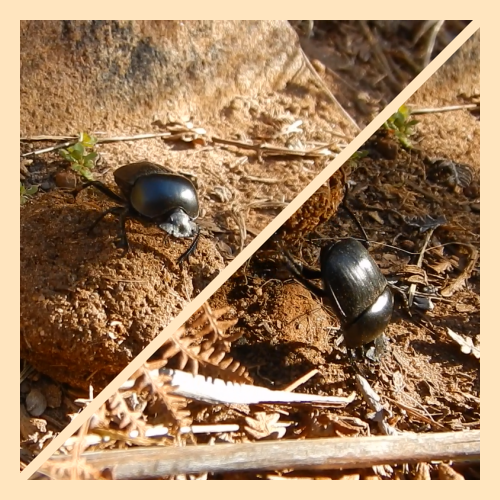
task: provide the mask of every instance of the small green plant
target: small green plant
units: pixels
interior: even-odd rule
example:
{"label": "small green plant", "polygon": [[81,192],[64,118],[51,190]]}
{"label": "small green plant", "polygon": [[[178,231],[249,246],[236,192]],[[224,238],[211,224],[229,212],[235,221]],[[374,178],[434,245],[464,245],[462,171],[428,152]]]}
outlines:
{"label": "small green plant", "polygon": [[387,130],[391,131],[404,147],[411,149],[412,145],[409,137],[414,134],[414,126],[419,122],[411,118],[411,111],[406,105],[402,105],[397,112],[390,117],[384,124],[384,126]]}
{"label": "small green plant", "polygon": [[98,153],[92,150],[97,142],[96,138],[86,133],[83,132],[79,134],[79,139],[76,144],[65,149],[58,150],[61,157],[70,162],[71,168],[87,180],[92,180],[92,175],[91,171],[95,165],[94,161],[98,155]]}
{"label": "small green plant", "polygon": [[357,161],[368,156],[369,152],[366,150],[359,150],[355,152],[354,152],[348,161],[351,166],[355,166]]}
{"label": "small green plant", "polygon": [[20,204],[22,205],[26,203],[32,195],[33,196],[38,190],[38,186],[34,185],[27,188],[21,183],[20,184]]}

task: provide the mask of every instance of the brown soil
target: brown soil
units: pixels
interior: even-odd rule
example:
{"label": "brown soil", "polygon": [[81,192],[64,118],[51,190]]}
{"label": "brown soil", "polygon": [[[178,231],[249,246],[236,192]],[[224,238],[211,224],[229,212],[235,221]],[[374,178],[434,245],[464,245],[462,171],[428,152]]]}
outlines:
{"label": "brown soil", "polygon": [[[331,328],[340,326],[329,308],[302,286],[292,282],[280,253],[266,248],[256,254],[210,301],[213,308],[230,305],[237,311],[238,323],[230,332],[241,334],[246,343],[234,347],[231,354],[250,370],[256,384],[277,388],[285,387],[315,367],[320,373],[300,388],[303,393],[345,395],[357,390],[354,374],[361,371],[392,413],[390,420],[398,430],[418,432],[478,429],[480,424],[480,382],[479,359],[464,352],[446,333],[449,328],[480,348],[480,296],[479,249],[480,222],[479,207],[479,115],[462,110],[453,112],[418,116],[417,133],[412,138],[414,149],[407,150],[383,128],[361,148],[369,155],[349,164],[351,187],[347,202],[357,215],[372,242],[371,252],[386,276],[400,274],[399,285],[415,282],[415,271],[405,267],[415,263],[426,234],[407,224],[413,217],[445,217],[446,222],[434,231],[423,262],[427,282],[441,292],[433,296],[434,309],[426,313],[407,306],[398,294],[393,319],[387,330],[388,344],[380,363],[357,361],[355,369],[349,362],[345,350],[336,343],[337,335]],[[461,52],[423,86],[410,100],[416,107],[435,107],[469,102],[479,96],[478,37],[462,48]],[[361,236],[350,218],[341,209],[338,215],[292,243],[288,237],[286,246],[298,259],[313,267],[318,267],[319,246],[346,236]],[[372,432],[378,433],[377,425],[367,418],[369,409],[360,399],[343,412],[322,411],[316,422],[356,416],[367,422]],[[450,178],[449,163],[435,163],[436,158],[449,160],[466,178],[461,186]],[[306,410],[299,410],[293,414],[302,423],[305,418]],[[358,477],[370,477],[371,471],[356,471]],[[467,477],[477,477],[478,471],[470,469]],[[401,477],[401,471],[395,470],[389,477]],[[408,478],[417,475],[417,469],[411,469]],[[447,287],[459,283],[448,294]],[[314,212],[314,201],[308,211]]]}
{"label": "brown soil", "polygon": [[[91,384],[99,389],[117,374],[274,216],[306,186],[331,158],[270,158],[236,148],[216,147],[209,141],[203,145],[168,143],[156,140],[103,145],[102,179],[112,186],[110,170],[122,164],[147,158],[194,177],[204,206],[201,221],[204,231],[198,250],[187,265],[179,269],[174,263],[188,242],[164,237],[159,230],[132,222],[129,227],[133,251],[125,257],[112,245],[118,222],[110,216],[90,236],[83,231],[109,203],[101,196],[86,191],[75,198],[65,189],[54,190],[54,174],[62,170],[56,155],[47,155],[28,165],[27,183],[41,183],[47,191],[22,208],[21,245],[22,357],[53,380],[37,373],[21,385],[22,401],[34,390],[59,392],[61,381],[82,389]],[[342,354],[333,346],[327,326],[333,324],[331,316],[302,286],[280,282],[287,276],[271,251],[256,255],[240,275],[229,281],[215,296],[212,305],[232,304],[241,318],[235,329],[243,329],[248,343],[234,351],[247,367],[256,367],[254,375],[258,384],[270,379],[278,386],[299,376],[312,367],[321,367],[321,380],[308,383],[307,390],[328,393],[351,390],[352,379]],[[477,361],[461,354],[441,336],[436,338],[401,313],[387,332],[393,341],[380,367],[374,369],[381,383],[392,380],[395,372],[407,375],[408,398],[430,401],[442,415],[451,407],[445,424],[457,428],[464,425],[464,413],[472,427],[478,419]],[[220,113],[220,122],[198,123],[213,137],[261,140],[280,146],[300,145],[305,149],[337,141],[336,149],[346,142],[334,135],[338,132],[353,136],[355,131],[339,109],[331,105],[313,79],[305,86],[289,85],[285,90],[250,100],[236,99]],[[306,54],[316,45],[316,70],[361,127],[399,91],[382,77],[380,67],[370,56],[370,45],[356,37],[353,23],[326,25],[319,24],[314,38],[303,39]],[[443,189],[429,186],[426,179],[427,157],[440,154],[479,169],[479,157],[449,154],[445,146],[425,148],[426,127],[463,117],[460,130],[472,130],[474,142],[480,137],[477,119],[465,111],[422,118],[422,154],[409,153],[397,147],[397,158],[383,161],[372,155],[362,160],[352,175],[355,194],[368,205],[391,201],[408,175],[425,190]],[[406,214],[444,215],[465,230],[457,234],[453,228],[442,241],[465,241],[478,245],[479,216],[471,210],[479,201],[464,203],[463,193],[450,192],[440,212],[419,192],[407,191],[407,204],[413,195],[416,206]],[[461,308],[468,304],[466,325],[454,303],[437,302],[433,322],[442,328],[451,315],[458,321],[446,325],[462,334],[478,325],[478,295],[468,288],[459,292]],[[76,410],[73,393],[64,387],[59,403],[52,400],[42,418],[55,433],[64,426],[68,413]],[[383,232],[370,215],[362,220],[374,241],[391,242],[401,230],[396,219],[384,216]],[[25,416],[23,436],[28,462],[45,434],[32,417]],[[402,32],[376,31],[395,50],[421,52],[421,47],[408,41],[411,30],[402,26]],[[337,238],[354,231],[346,222],[335,221],[342,229],[332,229],[333,220],[315,230],[323,238]],[[294,252],[313,263],[317,247],[304,238]],[[333,51],[363,70],[362,79],[348,66],[328,66]],[[401,254],[386,260],[386,250],[377,256],[385,272],[406,261]],[[300,118],[302,133],[291,140],[280,131]],[[425,106],[458,102],[448,91],[447,97],[417,101]],[[403,65],[398,80],[403,87],[416,73]],[[125,123],[123,129],[108,130],[110,134],[138,133],[133,124]],[[327,66],[348,82],[340,85]],[[451,36],[460,30],[452,23],[447,33]],[[413,233],[404,238],[419,246]],[[429,352],[431,342],[443,350]],[[432,358],[432,373],[423,378]],[[162,130],[166,123],[157,123],[157,130]],[[426,390],[425,400],[417,392]],[[452,367],[444,374],[442,367]]]}

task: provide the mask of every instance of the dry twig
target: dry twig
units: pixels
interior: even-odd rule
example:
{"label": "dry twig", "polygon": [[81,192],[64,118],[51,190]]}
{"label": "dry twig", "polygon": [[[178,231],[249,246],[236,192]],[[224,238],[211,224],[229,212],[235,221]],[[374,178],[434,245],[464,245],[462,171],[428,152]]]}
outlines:
{"label": "dry twig", "polygon": [[459,105],[455,105],[445,106],[437,108],[427,108],[411,109],[411,115],[431,114],[438,113],[448,112],[466,109],[475,109],[481,106],[478,104],[463,104]]}
{"label": "dry twig", "polygon": [[424,68],[430,63],[436,40],[438,34],[445,21],[441,20],[439,21],[434,21],[434,24],[432,26],[431,31],[427,45],[426,52],[424,59],[423,66]]}
{"label": "dry twig", "polygon": [[[355,120],[351,116],[343,107],[319,75],[314,67],[309,60],[303,49],[300,49],[306,65],[315,77],[318,83],[332,101],[339,109],[347,120],[352,124],[356,131],[360,132],[361,129]],[[340,136],[350,142],[353,138],[346,136]]]}
{"label": "dry twig", "polygon": [[[480,431],[466,431],[462,432],[421,434],[407,434],[396,436],[383,436],[315,439],[307,440],[286,440],[236,444],[198,445],[200,446],[157,448],[139,448],[93,452],[82,455],[88,463],[99,470],[112,469],[114,479],[138,479],[167,477],[179,474],[189,474],[263,470],[304,469],[351,469],[369,467],[376,465],[427,462],[437,460],[469,461],[478,460],[480,455]],[[61,455],[53,458],[40,469],[40,474],[45,474],[48,467],[67,462],[72,458]]]}

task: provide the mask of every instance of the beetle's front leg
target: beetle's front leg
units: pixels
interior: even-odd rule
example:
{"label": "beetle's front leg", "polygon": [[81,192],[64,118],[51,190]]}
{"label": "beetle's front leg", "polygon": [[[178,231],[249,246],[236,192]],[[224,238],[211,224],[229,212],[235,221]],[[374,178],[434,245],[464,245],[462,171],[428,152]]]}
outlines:
{"label": "beetle's front leg", "polygon": [[196,234],[189,248],[182,254],[178,260],[178,264],[181,265],[184,260],[188,259],[190,255],[194,252],[197,246],[199,237],[200,237],[200,229],[198,225],[198,229]]}
{"label": "beetle's front leg", "polygon": [[321,271],[317,269],[306,266],[302,264],[300,264],[300,270],[303,277],[307,279],[312,280],[321,279],[322,277]]}
{"label": "beetle's front leg", "polygon": [[321,271],[308,267],[296,262],[288,251],[288,250],[282,248],[282,250],[287,259],[287,267],[297,280],[313,293],[319,297],[326,297],[327,295],[326,291],[310,282],[311,279],[321,279]]}

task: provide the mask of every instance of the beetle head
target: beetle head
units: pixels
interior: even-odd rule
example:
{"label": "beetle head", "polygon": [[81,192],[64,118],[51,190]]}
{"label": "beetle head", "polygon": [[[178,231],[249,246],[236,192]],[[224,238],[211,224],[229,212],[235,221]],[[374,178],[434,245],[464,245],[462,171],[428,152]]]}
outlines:
{"label": "beetle head", "polygon": [[186,238],[191,237],[198,233],[198,225],[181,209],[176,209],[168,216],[167,220],[159,225],[160,228],[172,236],[179,238]]}

